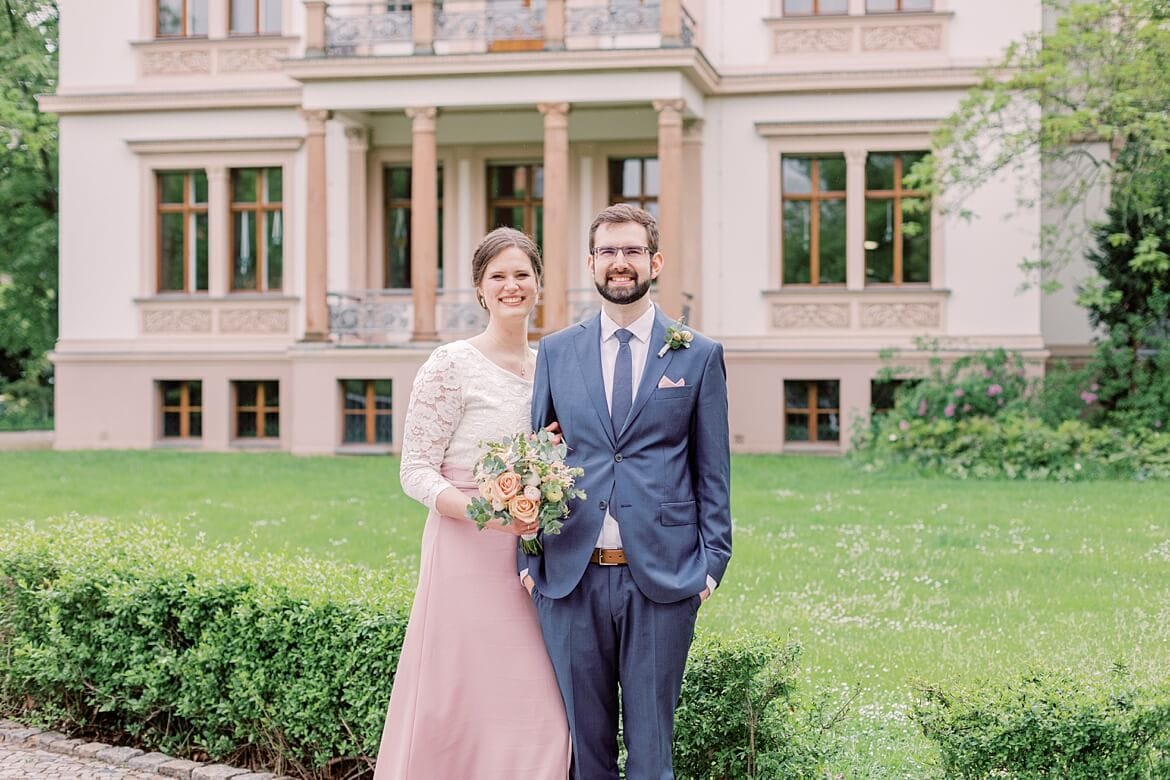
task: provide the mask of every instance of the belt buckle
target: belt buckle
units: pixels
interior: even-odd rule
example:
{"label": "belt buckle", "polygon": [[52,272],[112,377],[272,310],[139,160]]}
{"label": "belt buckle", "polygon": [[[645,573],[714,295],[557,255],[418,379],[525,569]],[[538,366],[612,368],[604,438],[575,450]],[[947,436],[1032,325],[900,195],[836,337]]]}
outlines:
{"label": "belt buckle", "polygon": [[612,562],[605,561],[604,548],[596,548],[595,552],[597,564],[601,566],[615,566],[619,564]]}

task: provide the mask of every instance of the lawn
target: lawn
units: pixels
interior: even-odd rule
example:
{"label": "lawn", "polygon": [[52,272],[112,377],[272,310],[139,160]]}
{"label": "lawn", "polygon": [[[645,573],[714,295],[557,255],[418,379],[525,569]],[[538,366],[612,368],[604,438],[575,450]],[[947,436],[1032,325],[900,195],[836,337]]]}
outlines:
{"label": "lawn", "polygon": [[[768,630],[803,642],[805,676],[811,688],[862,686],[847,728],[853,747],[842,768],[848,776],[891,777],[928,776],[931,754],[904,718],[913,679],[947,682],[1007,677],[1037,664],[1095,675],[1122,661],[1141,679],[1162,678],[1170,658],[1170,484],[1100,482],[1075,484],[951,481],[908,474],[865,474],[845,460],[810,457],[743,456],[733,459],[734,557],[723,586],[701,612],[700,627],[715,631]],[[305,553],[372,566],[416,566],[424,510],[399,492],[396,460],[387,458],[296,458],[282,454],[102,453],[0,453],[0,526],[73,512],[133,521],[152,514],[212,540],[239,541],[260,549]]]}

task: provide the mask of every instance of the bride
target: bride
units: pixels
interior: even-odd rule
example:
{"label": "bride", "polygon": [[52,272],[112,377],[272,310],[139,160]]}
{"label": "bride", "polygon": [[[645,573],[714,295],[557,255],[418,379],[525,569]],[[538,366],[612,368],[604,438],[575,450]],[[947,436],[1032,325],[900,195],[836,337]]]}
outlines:
{"label": "bride", "polygon": [[563,780],[568,777],[570,748],[564,708],[531,601],[516,574],[516,536],[536,526],[491,524],[481,533],[464,512],[477,491],[470,472],[480,453],[479,442],[530,430],[530,410],[535,354],[528,344],[527,325],[538,295],[543,271],[538,249],[530,237],[511,228],[497,228],[484,237],[472,259],[472,279],[479,304],[488,311],[489,321],[482,334],[438,347],[417,373],[406,416],[400,475],[404,492],[430,509],[423,534],[418,586],[397,670],[375,771],[375,780]]}

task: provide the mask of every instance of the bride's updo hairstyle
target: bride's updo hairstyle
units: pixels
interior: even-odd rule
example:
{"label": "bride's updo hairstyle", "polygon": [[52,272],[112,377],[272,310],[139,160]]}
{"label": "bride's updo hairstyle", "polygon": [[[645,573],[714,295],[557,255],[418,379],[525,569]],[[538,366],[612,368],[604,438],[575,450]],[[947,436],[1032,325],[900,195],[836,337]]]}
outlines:
{"label": "bride's updo hairstyle", "polygon": [[504,250],[511,247],[517,248],[528,257],[537,281],[538,289],[543,283],[543,262],[538,248],[532,238],[520,231],[509,227],[498,227],[487,234],[476,248],[472,260],[472,281],[478,303],[482,308],[487,309],[486,304],[479,290],[488,264]]}

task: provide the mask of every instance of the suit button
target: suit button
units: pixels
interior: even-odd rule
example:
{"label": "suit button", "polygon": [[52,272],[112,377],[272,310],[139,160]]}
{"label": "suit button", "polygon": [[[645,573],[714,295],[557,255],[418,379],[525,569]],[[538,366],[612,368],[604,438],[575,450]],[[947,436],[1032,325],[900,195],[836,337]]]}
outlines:
{"label": "suit button", "polygon": [[599,509],[603,511],[607,510],[608,505],[606,500],[601,500],[599,503]]}
{"label": "suit button", "polygon": [[619,463],[623,461],[623,456],[621,453],[617,453],[614,457],[614,461]]}

